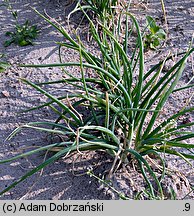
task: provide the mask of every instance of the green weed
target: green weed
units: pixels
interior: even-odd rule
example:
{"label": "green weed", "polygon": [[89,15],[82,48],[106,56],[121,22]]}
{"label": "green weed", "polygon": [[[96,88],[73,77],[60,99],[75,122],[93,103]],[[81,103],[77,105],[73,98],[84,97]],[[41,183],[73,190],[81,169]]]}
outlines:
{"label": "green weed", "polygon": [[30,25],[29,21],[28,20],[23,24],[22,25],[16,24],[15,29],[13,32],[8,31],[7,33],[6,31],[6,36],[8,36],[11,38],[3,43],[5,47],[12,45],[10,44],[14,43],[18,45],[21,46],[33,45],[33,44],[32,40],[36,39],[36,38],[38,34],[39,30],[38,30],[36,25]]}
{"label": "green weed", "polygon": [[166,34],[164,30],[157,25],[155,21],[151,16],[148,16],[146,17],[147,21],[147,25],[150,32],[150,33],[145,35],[145,39],[144,44],[145,48],[155,49],[160,45],[162,41],[166,39]]}
{"label": "green weed", "polygon": [[7,7],[7,8],[11,13],[14,19],[15,23],[15,28],[13,32],[9,31],[4,34],[9,37],[10,37],[10,39],[5,41],[4,44],[5,47],[7,47],[11,45],[13,43],[17,45],[22,46],[33,45],[32,40],[36,39],[37,36],[39,31],[36,25],[31,25],[29,21],[27,19],[24,24],[19,24],[18,19],[18,12],[15,10],[13,8],[9,0],[4,0],[5,3],[2,5]]}

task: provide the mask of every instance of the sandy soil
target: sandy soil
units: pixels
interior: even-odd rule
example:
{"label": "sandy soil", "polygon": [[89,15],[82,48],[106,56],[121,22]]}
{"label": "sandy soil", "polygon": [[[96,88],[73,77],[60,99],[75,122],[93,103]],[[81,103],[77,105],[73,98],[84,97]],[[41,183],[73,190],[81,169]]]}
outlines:
{"label": "sandy soil", "polygon": [[[18,111],[20,111],[45,102],[47,99],[31,88],[20,82],[19,78],[24,77],[32,81],[40,82],[51,80],[56,80],[62,77],[62,72],[58,69],[26,69],[13,66],[4,73],[0,74],[0,159],[13,156],[26,149],[47,144],[50,141],[46,134],[31,130],[25,130],[9,142],[5,142],[5,138],[18,126],[25,123],[35,121],[52,121],[57,118],[49,109],[45,108],[32,112],[18,115]],[[97,175],[102,174],[111,166],[111,158],[102,152],[95,152],[93,153],[87,153],[82,156],[76,154],[73,156],[65,159],[61,159],[46,168],[41,172],[31,177],[0,198],[1,199],[119,199],[116,195],[106,188],[102,188],[97,181],[84,174],[88,166],[93,166]],[[62,37],[53,28],[48,26],[40,17],[33,12],[29,6],[35,7],[42,13],[46,6],[47,13],[63,24],[66,29],[67,27],[66,16],[73,6],[69,7],[67,1],[54,1],[42,0],[38,1],[22,0],[10,0],[14,9],[17,9],[20,22],[30,20],[33,24],[37,24],[41,31],[33,46],[21,47],[14,45],[5,48],[2,43],[6,40],[5,32],[13,29],[14,23],[13,18],[10,13],[5,7],[0,7],[0,53],[6,53],[5,60],[14,63],[28,63],[33,64],[46,63],[55,63],[59,62],[58,51],[55,41],[61,41]],[[161,53],[147,52],[146,57],[146,63],[147,67],[153,64],[170,50],[175,53],[186,49],[194,31],[194,2],[187,0],[174,0],[172,1],[165,1],[166,6],[169,30],[168,50],[164,48],[159,51]],[[171,176],[166,179],[166,187],[172,186],[177,194],[177,198],[181,199],[190,191],[190,187],[194,185],[194,170],[184,163],[182,160],[170,157],[167,162],[169,167],[178,171],[173,177]],[[45,159],[45,155],[38,154],[27,158],[23,158],[9,164],[4,164],[0,166],[0,190],[1,190],[33,168]],[[146,186],[137,170],[133,170],[130,166],[121,170],[114,176],[113,183],[114,187],[129,196],[133,196],[140,189]],[[156,18],[159,24],[164,25],[161,21],[162,14],[161,10],[160,1],[156,0],[146,1],[133,1],[132,8],[132,12],[136,14],[138,19],[142,25],[145,21],[145,15],[149,14]],[[172,95],[168,102],[165,114],[176,111],[183,106],[191,96],[193,89],[189,89],[180,94]],[[190,57],[189,64],[184,73],[179,85],[182,86],[192,78],[194,72],[191,67],[192,61]],[[52,94],[59,95],[66,91],[66,87],[58,85],[53,88],[48,89]],[[66,51],[64,57],[66,61],[78,58],[72,51]],[[184,119],[193,118],[193,115],[185,116]],[[194,195],[192,192],[188,198],[194,199]],[[79,73],[72,70],[72,73]],[[190,103],[194,104],[193,99]],[[0,0],[0,4],[4,1]]]}

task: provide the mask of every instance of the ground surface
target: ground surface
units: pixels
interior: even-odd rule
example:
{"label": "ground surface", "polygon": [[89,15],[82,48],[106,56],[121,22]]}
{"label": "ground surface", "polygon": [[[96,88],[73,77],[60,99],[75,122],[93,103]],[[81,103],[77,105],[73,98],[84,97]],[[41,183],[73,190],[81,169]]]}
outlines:
{"label": "ground surface", "polygon": [[[56,117],[50,110],[46,108],[33,112],[18,115],[17,112],[35,105],[39,105],[47,100],[34,90],[20,82],[19,78],[26,78],[32,81],[41,81],[56,80],[62,77],[62,72],[58,69],[24,69],[15,66],[0,75],[0,158],[7,158],[17,154],[20,148],[24,150],[29,147],[45,145],[49,140],[46,134],[31,130],[25,130],[9,142],[5,142],[5,138],[18,126],[25,123],[35,121],[53,121]],[[104,173],[110,166],[112,160],[105,154],[101,152],[84,154],[82,157],[78,155],[60,160],[48,167],[40,174],[35,175],[19,185],[0,199],[115,199],[119,198],[106,189],[99,188],[99,184],[95,179],[91,179],[88,175],[84,175],[87,167],[94,166],[96,174]],[[28,63],[32,64],[47,63],[55,63],[59,62],[58,52],[55,41],[61,41],[62,37],[51,27],[50,27],[37,15],[33,12],[29,6],[34,7],[41,12],[46,8],[46,12],[52,17],[63,23],[64,27],[67,28],[66,16],[74,5],[69,6],[69,1],[54,1],[42,0],[38,1],[22,0],[11,1],[14,9],[17,9],[20,22],[29,19],[33,24],[37,24],[41,31],[35,45],[22,48],[15,45],[5,48],[2,43],[6,40],[5,32],[13,29],[14,23],[13,18],[10,13],[5,7],[0,7],[0,53],[6,54],[5,59],[12,63]],[[164,47],[160,53],[147,52],[146,57],[146,65],[154,64],[159,59],[167,53],[169,49],[174,53],[184,51],[188,45],[194,31],[194,2],[190,0],[175,0],[171,1],[165,1],[168,21],[169,31],[168,50]],[[177,198],[181,199],[190,191],[190,187],[194,181],[194,171],[181,160],[170,157],[168,161],[168,166],[177,171],[175,175],[167,178],[165,187],[171,186],[177,194]],[[10,164],[0,165],[0,190],[2,190],[15,180],[19,178],[44,160],[44,155],[39,154],[28,158],[24,158]],[[133,196],[137,191],[145,186],[138,171],[133,169],[129,166],[116,174],[113,180],[114,187],[129,196]],[[135,13],[142,26],[145,21],[145,15],[150,14],[158,20],[158,24],[162,25],[161,20],[162,15],[160,1],[156,0],[151,0],[146,3],[139,1],[132,1],[132,12]],[[169,100],[166,109],[166,115],[171,112],[175,111],[184,106],[193,93],[193,88],[180,94],[173,95]],[[192,78],[193,72],[191,67],[187,67],[179,84],[181,86],[188,82]],[[59,95],[66,90],[64,86],[57,86],[48,90],[56,95]],[[78,57],[70,51],[66,51],[64,57],[66,61],[74,60]],[[192,65],[192,58],[189,58],[189,64]],[[190,115],[183,118],[194,118]],[[194,198],[192,192],[189,198]],[[79,73],[76,70],[71,73]],[[4,1],[0,0],[0,4]]]}

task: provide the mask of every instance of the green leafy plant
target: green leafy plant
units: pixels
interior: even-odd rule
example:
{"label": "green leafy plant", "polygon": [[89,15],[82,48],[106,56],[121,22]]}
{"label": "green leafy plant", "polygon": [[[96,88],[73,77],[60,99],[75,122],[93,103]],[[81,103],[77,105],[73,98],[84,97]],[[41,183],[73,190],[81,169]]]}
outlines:
{"label": "green leafy plant", "polygon": [[[171,115],[160,123],[159,119],[166,102],[171,94],[176,91],[181,91],[183,88],[175,88],[183,73],[188,57],[193,53],[194,49],[188,49],[175,64],[166,73],[162,73],[165,63],[170,60],[173,56],[168,56],[162,61],[157,64],[146,71],[144,67],[144,48],[142,36],[138,22],[132,14],[126,12],[127,19],[130,18],[137,32],[137,38],[136,47],[129,56],[128,50],[129,46],[128,40],[133,30],[126,21],[125,40],[120,40],[120,33],[121,19],[117,20],[117,24],[111,30],[101,24],[103,33],[102,35],[87,14],[85,14],[89,21],[91,26],[91,33],[99,49],[101,55],[96,55],[87,50],[77,34],[74,38],[61,26],[57,25],[47,18],[35,10],[35,11],[65,37],[65,42],[58,42],[59,48],[60,60],[59,64],[32,65],[22,65],[22,67],[33,67],[38,68],[53,67],[60,67],[67,77],[66,79],[52,81],[44,83],[34,83],[26,79],[22,79],[23,82],[34,88],[39,92],[48,97],[49,101],[37,107],[32,107],[29,111],[48,106],[59,115],[58,119],[54,122],[34,122],[22,125],[14,130],[7,139],[8,141],[16,134],[25,128],[29,128],[50,133],[54,136],[59,135],[64,141],[43,146],[8,159],[0,160],[0,164],[12,161],[33,154],[43,151],[52,151],[56,152],[41,164],[27,173],[22,177],[0,192],[1,195],[15,186],[27,178],[58,159],[67,155],[75,151],[98,150],[105,151],[113,156],[113,163],[109,175],[111,176],[118,168],[121,163],[127,163],[131,160],[136,160],[143,177],[147,185],[146,193],[149,199],[164,199],[162,184],[163,178],[165,174],[165,161],[159,153],[172,154],[182,158],[189,163],[189,159],[194,159],[193,151],[189,151],[194,148],[194,144],[184,143],[183,141],[188,139],[194,137],[194,134],[187,129],[194,124],[194,122],[177,125],[174,124],[180,116],[193,111],[194,107],[185,107],[177,113]],[[71,86],[75,91],[69,91],[65,94],[58,97],[54,96],[44,89],[44,85],[54,85],[58,83]],[[61,47],[65,47],[74,50],[79,54],[80,58],[79,62],[63,62],[61,54]],[[145,158],[154,154],[156,162],[160,163],[160,172],[156,173]],[[79,78],[68,72],[68,67],[78,67],[80,74]],[[93,79],[87,76],[88,69],[93,72]],[[180,149],[186,149],[187,153],[182,153]],[[183,89],[191,87],[185,85]]]}
{"label": "green leafy plant", "polygon": [[6,36],[12,37],[9,40],[5,41],[4,46],[6,47],[14,43],[20,46],[33,45],[33,44],[32,40],[36,39],[37,36],[39,31],[38,30],[36,25],[30,25],[29,21],[28,20],[23,24],[22,25],[16,24],[15,29],[15,31],[11,32],[10,31],[6,32]]}
{"label": "green leafy plant", "polygon": [[4,44],[5,47],[7,47],[14,43],[20,46],[22,46],[33,45],[32,40],[36,39],[37,36],[39,31],[36,25],[31,25],[29,21],[27,19],[24,24],[19,24],[18,19],[18,13],[17,11],[13,9],[12,5],[11,5],[9,0],[4,0],[4,4],[3,5],[7,7],[7,8],[11,13],[14,19],[15,23],[15,28],[13,32],[9,31],[4,34],[9,37],[10,37],[10,39],[5,41]]}
{"label": "green leafy plant", "polygon": [[164,30],[157,25],[155,21],[151,16],[148,16],[146,17],[147,21],[147,25],[150,32],[150,33],[145,35],[145,39],[144,44],[145,48],[156,49],[161,43],[161,41],[165,40],[166,36],[166,34]]}

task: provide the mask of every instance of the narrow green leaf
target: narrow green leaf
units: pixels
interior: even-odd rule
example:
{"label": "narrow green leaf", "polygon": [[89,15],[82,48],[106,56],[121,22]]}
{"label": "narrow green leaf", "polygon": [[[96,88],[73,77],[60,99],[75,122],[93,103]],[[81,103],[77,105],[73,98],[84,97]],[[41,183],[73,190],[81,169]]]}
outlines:
{"label": "narrow green leaf", "polygon": [[82,123],[81,121],[74,112],[59,100],[55,97],[50,94],[35,84],[25,79],[20,79],[24,82],[28,84],[33,87],[40,92],[55,102],[61,107],[68,113],[69,113],[69,114],[80,126]]}
{"label": "narrow green leaf", "polygon": [[[177,70],[175,79],[172,83],[168,90],[166,90],[166,91],[159,101],[157,106],[156,109],[159,110],[161,109],[172,92],[176,86],[179,80],[182,75],[183,71],[185,67],[186,61],[188,57],[188,53],[184,56],[183,60],[184,58],[184,60]],[[158,115],[158,113],[153,113],[152,117],[147,127],[145,132],[144,133],[143,138],[145,138],[148,134],[152,128]]]}
{"label": "narrow green leaf", "polygon": [[104,127],[100,126],[97,126],[92,125],[88,126],[80,127],[80,129],[85,130],[97,130],[105,133],[106,135],[107,133],[118,146],[120,142],[119,140],[114,134],[112,131]]}

